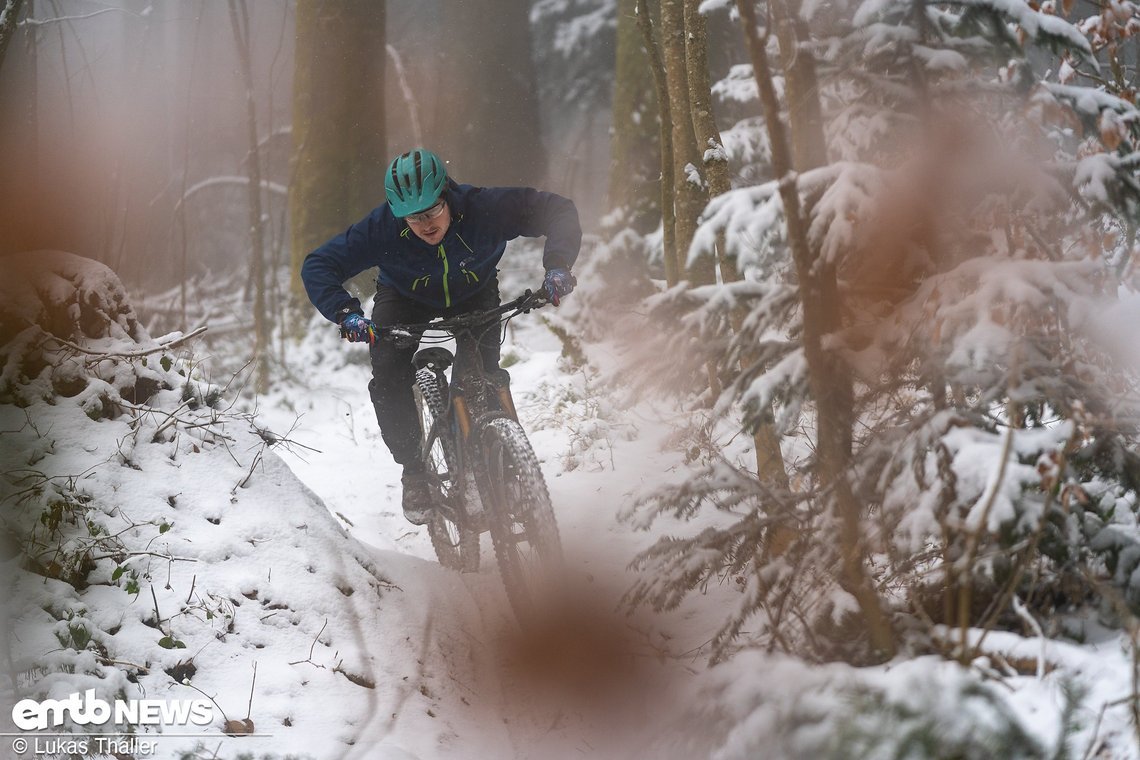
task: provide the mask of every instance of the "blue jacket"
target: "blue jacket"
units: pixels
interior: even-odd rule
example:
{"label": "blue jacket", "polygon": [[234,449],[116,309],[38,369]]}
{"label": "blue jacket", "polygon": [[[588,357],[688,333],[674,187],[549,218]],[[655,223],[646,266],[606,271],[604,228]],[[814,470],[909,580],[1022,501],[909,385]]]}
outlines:
{"label": "blue jacket", "polygon": [[360,309],[360,303],[343,288],[343,282],[373,266],[379,267],[377,284],[391,287],[411,299],[441,309],[462,303],[493,279],[507,241],[520,236],[535,237],[546,236],[543,263],[546,269],[572,266],[578,254],[582,235],[575,203],[565,197],[529,188],[482,188],[450,182],[445,194],[451,208],[452,222],[440,245],[431,245],[419,239],[402,219],[395,218],[386,202],[372,211],[368,216],[307,255],[300,273],[308,295],[322,315],[334,322],[344,309]]}

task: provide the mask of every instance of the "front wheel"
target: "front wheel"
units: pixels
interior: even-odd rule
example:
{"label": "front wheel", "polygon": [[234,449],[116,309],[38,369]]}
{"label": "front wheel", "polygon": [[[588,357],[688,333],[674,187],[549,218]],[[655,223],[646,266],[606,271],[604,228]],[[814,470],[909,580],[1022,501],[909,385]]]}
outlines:
{"label": "front wheel", "polygon": [[421,423],[423,458],[426,470],[442,502],[432,516],[427,528],[433,548],[441,565],[462,572],[476,572],[479,566],[479,534],[467,517],[466,503],[467,487],[459,463],[458,448],[452,432],[447,423],[446,405],[444,398],[446,387],[439,377],[429,369],[421,369],[416,374],[415,397]]}
{"label": "front wheel", "polygon": [[481,444],[484,460],[482,495],[489,518],[489,527],[502,578],[508,598],[520,622],[525,623],[534,616],[549,588],[548,582],[560,576],[563,559],[560,538],[548,490],[535,454],[520,425],[512,419],[497,418],[488,422],[481,432]]}

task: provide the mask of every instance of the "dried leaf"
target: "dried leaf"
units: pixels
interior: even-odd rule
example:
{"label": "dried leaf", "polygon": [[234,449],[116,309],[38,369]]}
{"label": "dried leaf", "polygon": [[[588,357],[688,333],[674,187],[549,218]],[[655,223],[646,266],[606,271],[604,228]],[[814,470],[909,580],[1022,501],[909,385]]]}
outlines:
{"label": "dried leaf", "polygon": [[1101,114],[1099,121],[1099,128],[1101,143],[1110,151],[1114,151],[1119,147],[1124,138],[1123,130],[1124,124],[1114,112],[1106,111]]}
{"label": "dried leaf", "polygon": [[230,720],[226,721],[223,727],[223,732],[229,735],[234,736],[249,735],[255,733],[254,723],[251,719],[247,718],[243,720]]}

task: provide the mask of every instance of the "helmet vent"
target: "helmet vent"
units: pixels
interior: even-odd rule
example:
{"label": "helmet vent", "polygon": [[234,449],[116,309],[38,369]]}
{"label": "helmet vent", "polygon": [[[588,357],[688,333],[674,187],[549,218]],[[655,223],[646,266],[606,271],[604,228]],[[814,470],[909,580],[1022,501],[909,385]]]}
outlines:
{"label": "helmet vent", "polygon": [[392,185],[391,189],[394,190],[399,199],[403,200],[404,196],[400,184],[395,164],[394,162],[391,169]]}

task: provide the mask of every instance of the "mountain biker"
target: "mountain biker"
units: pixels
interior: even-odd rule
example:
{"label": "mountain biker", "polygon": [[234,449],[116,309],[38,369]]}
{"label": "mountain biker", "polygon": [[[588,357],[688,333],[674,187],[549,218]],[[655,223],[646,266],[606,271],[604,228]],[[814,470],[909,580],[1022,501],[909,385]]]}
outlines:
{"label": "mountain biker", "polygon": [[[405,517],[417,526],[430,521],[434,498],[420,453],[418,416],[413,395],[415,347],[403,348],[390,341],[376,339],[376,326],[427,322],[433,318],[492,308],[500,304],[496,267],[509,239],[545,236],[543,289],[556,306],[577,284],[571,273],[582,239],[576,205],[568,198],[531,188],[462,186],[449,177],[444,162],[431,151],[418,147],[393,159],[385,175],[386,201],[367,216],[307,255],[300,274],[310,300],[323,316],[339,325],[345,340],[370,343],[372,377],[368,386],[383,439],[398,464],[402,465],[402,503]],[[370,267],[379,267],[371,319],[365,317],[361,304],[341,284]],[[499,371],[500,330],[496,324],[479,338],[479,351],[486,371]]]}

